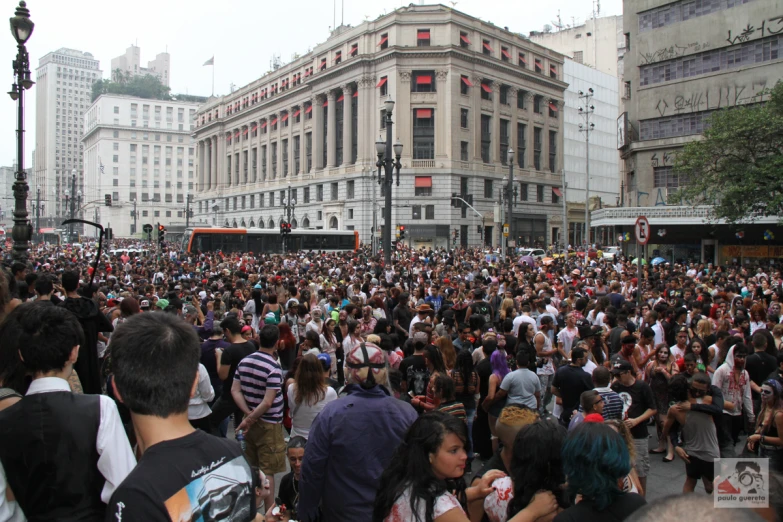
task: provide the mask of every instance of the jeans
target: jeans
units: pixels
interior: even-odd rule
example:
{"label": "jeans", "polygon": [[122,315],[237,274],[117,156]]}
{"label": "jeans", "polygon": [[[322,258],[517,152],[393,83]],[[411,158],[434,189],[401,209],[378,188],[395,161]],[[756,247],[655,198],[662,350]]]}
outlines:
{"label": "jeans", "polygon": [[472,433],[473,425],[476,414],[476,407],[475,405],[471,408],[466,408],[466,417],[468,433],[468,458],[474,458],[473,442],[473,438]]}
{"label": "jeans", "polygon": [[552,398],[552,394],[551,387],[552,387],[553,375],[538,375],[538,376],[542,389],[541,395],[542,397],[540,410],[542,414],[546,411],[548,405]]}

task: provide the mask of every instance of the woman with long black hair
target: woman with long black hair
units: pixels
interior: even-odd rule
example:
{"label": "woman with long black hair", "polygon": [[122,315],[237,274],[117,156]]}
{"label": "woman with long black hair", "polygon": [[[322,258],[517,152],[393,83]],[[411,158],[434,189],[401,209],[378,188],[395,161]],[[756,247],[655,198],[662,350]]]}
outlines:
{"label": "woman with long black hair", "polygon": [[[466,489],[463,477],[466,466],[467,456],[465,445],[467,438],[465,423],[450,415],[440,412],[433,412],[421,416],[409,429],[402,444],[398,448],[381,478],[373,510],[372,522],[468,522],[466,511],[468,502],[481,501],[492,491],[490,483],[504,474],[494,469],[484,475],[478,485]],[[531,521],[551,511],[551,499],[540,495],[528,508],[511,522]]]}

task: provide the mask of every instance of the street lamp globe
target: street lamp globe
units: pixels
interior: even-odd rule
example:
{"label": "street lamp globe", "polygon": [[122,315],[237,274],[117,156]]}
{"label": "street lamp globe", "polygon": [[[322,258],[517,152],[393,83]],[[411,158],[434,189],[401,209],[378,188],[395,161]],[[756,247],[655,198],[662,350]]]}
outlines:
{"label": "street lamp globe", "polygon": [[398,137],[393,146],[394,153],[397,158],[401,156],[403,148],[403,144],[401,142]]}
{"label": "street lamp globe", "polygon": [[10,25],[12,34],[19,45],[24,45],[30,37],[34,28],[34,24],[30,18],[30,13],[26,6],[26,2],[22,0],[16,10],[14,17],[10,18]]}
{"label": "street lamp globe", "polygon": [[73,171],[71,172],[74,177],[77,175],[77,171],[75,168],[71,170]]}
{"label": "street lamp globe", "polygon": [[510,148],[507,153],[507,155],[508,163],[511,164],[513,163],[514,155],[514,150]]}
{"label": "street lamp globe", "polygon": [[379,156],[383,154],[385,150],[385,142],[380,135],[378,139],[375,143],[376,149],[376,151]]}
{"label": "street lamp globe", "polygon": [[384,103],[384,104],[387,116],[388,115],[392,114],[394,107],[395,103],[393,99],[389,96]]}

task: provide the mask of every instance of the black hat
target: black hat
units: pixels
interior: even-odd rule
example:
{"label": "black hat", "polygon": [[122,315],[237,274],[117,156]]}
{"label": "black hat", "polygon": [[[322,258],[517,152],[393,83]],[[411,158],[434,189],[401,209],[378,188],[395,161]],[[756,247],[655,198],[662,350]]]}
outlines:
{"label": "black hat", "polygon": [[613,366],[611,373],[616,375],[630,371],[633,371],[633,367],[629,361],[623,360],[618,360]]}

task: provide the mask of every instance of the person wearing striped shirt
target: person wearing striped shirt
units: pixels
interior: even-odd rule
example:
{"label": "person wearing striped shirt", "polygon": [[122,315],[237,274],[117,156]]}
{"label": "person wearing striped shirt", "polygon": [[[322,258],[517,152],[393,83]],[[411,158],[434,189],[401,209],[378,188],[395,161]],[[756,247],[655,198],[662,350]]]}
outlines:
{"label": "person wearing striped shirt", "polygon": [[604,400],[604,404],[602,414],[605,420],[622,420],[623,408],[623,402],[619,395],[609,387],[611,376],[610,371],[602,365],[595,368],[592,374],[593,389],[599,393]]}
{"label": "person wearing striped shirt", "polygon": [[255,466],[265,473],[270,482],[270,490],[274,491],[274,474],[286,472],[285,453],[285,445],[282,423],[283,419],[282,370],[274,356],[280,335],[278,326],[267,324],[259,332],[260,349],[242,359],[237,368],[231,390],[234,400],[245,416],[236,430],[244,432],[246,445],[245,454],[251,466]]}

